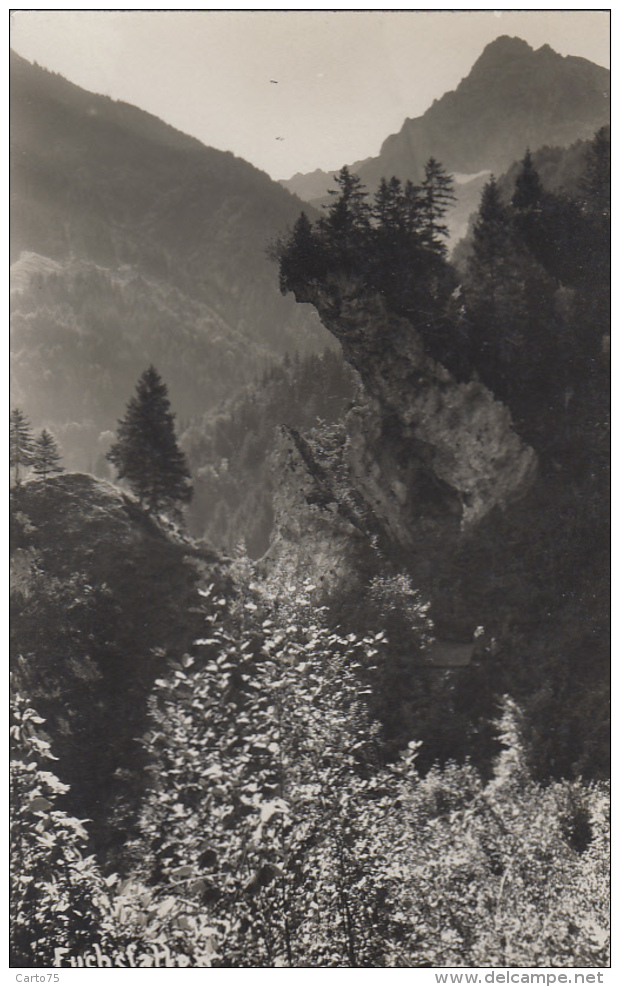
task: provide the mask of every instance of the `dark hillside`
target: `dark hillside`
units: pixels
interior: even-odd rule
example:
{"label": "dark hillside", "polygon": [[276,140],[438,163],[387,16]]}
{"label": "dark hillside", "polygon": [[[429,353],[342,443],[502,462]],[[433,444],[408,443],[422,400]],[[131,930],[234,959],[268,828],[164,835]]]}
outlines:
{"label": "dark hillside", "polygon": [[[13,260],[26,248],[58,260],[72,253],[108,265],[130,263],[155,276],[166,275],[198,296],[209,296],[239,250],[250,268],[236,271],[237,279],[257,281],[272,269],[262,253],[270,235],[295,218],[300,203],[258,169],[228,152],[208,148],[139,109],[88,92],[12,54],[11,61]],[[276,295],[276,307],[282,314],[290,308],[279,303]]]}
{"label": "dark hillside", "polygon": [[201,549],[172,531],[166,532],[113,486],[83,474],[68,474],[47,481],[28,483],[12,491],[12,620],[11,653],[15,689],[26,693],[44,718],[59,760],[59,777],[73,787],[72,812],[102,822],[128,771],[139,763],[137,739],[143,728],[147,698],[155,679],[172,659],[179,660],[201,627],[199,586],[203,577],[222,585],[220,559],[204,545]]}

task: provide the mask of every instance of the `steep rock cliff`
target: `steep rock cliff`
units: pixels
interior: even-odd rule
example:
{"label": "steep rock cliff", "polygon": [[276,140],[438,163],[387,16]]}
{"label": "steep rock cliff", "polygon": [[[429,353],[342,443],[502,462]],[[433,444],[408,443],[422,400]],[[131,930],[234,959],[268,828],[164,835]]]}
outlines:
{"label": "steep rock cliff", "polygon": [[275,528],[272,542],[260,565],[262,571],[278,578],[281,583],[310,584],[317,600],[328,596],[346,584],[351,592],[360,587],[365,575],[376,569],[378,561],[377,543],[381,530],[376,517],[353,486],[346,463],[347,435],[343,427],[327,426],[306,437],[293,428],[283,426],[278,431],[273,461],[274,474],[280,478],[274,493]]}
{"label": "steep rock cliff", "polygon": [[457,382],[445,368],[426,355],[421,339],[408,320],[388,312],[380,297],[361,292],[357,283],[340,278],[326,286],[306,285],[295,292],[298,300],[314,303],[324,325],[342,344],[344,356],[359,372],[372,407],[349,416],[348,464],[359,490],[373,512],[379,515],[396,542],[408,546],[421,517],[459,518],[462,528],[479,521],[495,507],[502,507],[528,492],[536,472],[536,453],[514,432],[509,411],[479,381]]}

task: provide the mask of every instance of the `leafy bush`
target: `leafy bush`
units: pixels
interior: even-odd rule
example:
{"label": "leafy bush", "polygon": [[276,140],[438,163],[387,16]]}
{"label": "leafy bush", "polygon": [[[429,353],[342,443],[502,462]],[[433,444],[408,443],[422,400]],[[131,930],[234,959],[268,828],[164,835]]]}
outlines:
{"label": "leafy bush", "polygon": [[[530,780],[517,706],[506,698],[498,732],[504,749],[487,784],[470,764],[436,767],[423,778],[415,768],[419,745],[413,741],[393,768],[382,767],[380,730],[370,719],[364,680],[369,667],[383,659],[384,635],[359,639],[330,632],[308,597],[279,601],[274,610],[255,583],[232,606],[209,590],[206,637],[158,683],[152,706],[152,728],[143,739],[152,760],[152,785],[142,812],[139,880],[186,910],[198,909],[213,935],[210,963],[232,966],[602,965],[607,962],[606,873],[606,792],[602,786],[563,782],[544,787]],[[277,610],[289,616],[285,624],[272,619]]]}
{"label": "leafy bush", "polygon": [[603,784],[560,781],[544,786],[531,780],[518,706],[506,696],[496,730],[502,747],[489,782],[471,764],[436,766],[422,777],[417,767],[420,744],[412,741],[394,765],[385,767],[381,730],[372,720],[369,675],[386,657],[385,633],[360,638],[331,631],[308,591],[272,599],[265,586],[252,581],[252,566],[239,562],[239,594],[229,601],[211,587],[203,590],[206,635],[156,683],[150,706],[150,726],[142,741],[149,759],[150,778],[126,874],[104,876],[89,850],[86,822],[69,816],[61,806],[67,789],[46,766],[52,755],[38,715],[20,695],[15,700],[11,773],[12,961],[21,966],[77,965],[88,953],[106,957],[104,965],[173,966],[602,966],[608,962],[608,792]]}
{"label": "leafy bush", "polygon": [[196,906],[188,907],[176,898],[160,894],[132,879],[121,879],[116,873],[104,877],[94,856],[89,851],[87,821],[71,817],[59,804],[70,789],[48,769],[48,762],[56,759],[42,730],[44,721],[19,693],[12,703],[10,779],[11,783],[11,896],[10,961],[12,966],[39,967],[62,966],[84,966],[87,958],[105,966],[210,966],[212,929],[207,927]]}
{"label": "leafy bush", "polygon": [[57,800],[69,789],[47,767],[52,756],[49,743],[39,732],[44,720],[18,694],[12,706],[10,781],[11,789],[11,963],[22,966],[52,966],[57,948],[80,954],[96,940],[99,944],[107,938],[105,884],[94,858],[87,854],[87,835],[83,822],[70,816],[57,805]]}

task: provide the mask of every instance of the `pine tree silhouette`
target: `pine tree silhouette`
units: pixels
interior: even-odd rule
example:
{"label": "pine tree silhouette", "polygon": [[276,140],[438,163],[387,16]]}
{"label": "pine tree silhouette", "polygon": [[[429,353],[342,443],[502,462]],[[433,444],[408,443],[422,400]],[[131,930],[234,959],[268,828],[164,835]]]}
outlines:
{"label": "pine tree silhouette", "polygon": [[166,386],[154,367],[150,366],[143,374],[138,383],[135,396],[129,401],[125,417],[118,422],[117,441],[107,454],[107,459],[116,467],[118,479],[126,479],[141,505],[146,504],[148,511],[157,514],[163,507],[189,502],[192,495],[191,478],[185,456],[177,444],[174,427],[174,416],[171,412]]}
{"label": "pine tree silhouette", "polygon": [[54,436],[44,428],[34,443],[32,458],[32,466],[33,470],[38,476],[42,476],[45,484],[49,473],[58,473],[64,471],[64,467],[59,465],[61,456]]}
{"label": "pine tree silhouette", "polygon": [[421,186],[422,192],[422,208],[425,222],[424,229],[427,245],[442,254],[446,254],[446,247],[441,238],[447,237],[448,229],[443,220],[445,214],[455,200],[454,185],[452,177],[437,160],[431,157],[425,167],[425,176]]}

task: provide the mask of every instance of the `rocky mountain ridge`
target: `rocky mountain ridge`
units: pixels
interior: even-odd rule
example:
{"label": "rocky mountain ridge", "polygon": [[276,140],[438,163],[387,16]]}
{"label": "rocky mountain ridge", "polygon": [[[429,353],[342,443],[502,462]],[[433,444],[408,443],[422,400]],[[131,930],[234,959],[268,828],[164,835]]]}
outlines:
{"label": "rocky mountain ridge", "polygon": [[[610,120],[610,71],[580,57],[559,55],[547,44],[536,50],[521,39],[503,36],[488,44],[469,73],[454,90],[435,100],[422,116],[405,120],[400,131],[386,138],[377,157],[358,162],[351,168],[371,191],[377,187],[382,177],[396,176],[403,180],[421,181],[425,162],[432,156],[439,160],[447,170],[457,174],[457,192],[461,203],[448,218],[453,240],[462,235],[488,173],[501,174],[523,155],[525,149],[536,150],[544,145],[566,147],[578,140],[589,138]],[[332,183],[333,173],[324,173],[322,193],[317,194],[320,177],[315,171],[311,176],[296,176],[282,183],[286,188],[318,206],[325,201],[326,192]]]}
{"label": "rocky mountain ridge", "polygon": [[535,150],[544,144],[566,146],[578,139],[591,137],[594,132],[609,121],[609,71],[582,58],[558,55],[548,44],[536,50],[520,39],[503,36],[486,47],[469,74],[453,92],[446,93],[419,118],[405,121],[400,132],[387,138],[378,156],[360,170],[365,182],[377,181],[383,174],[400,174],[405,167],[412,177],[419,174],[429,156],[436,156],[448,170],[469,173],[487,169],[499,174],[521,156],[525,147]]}

